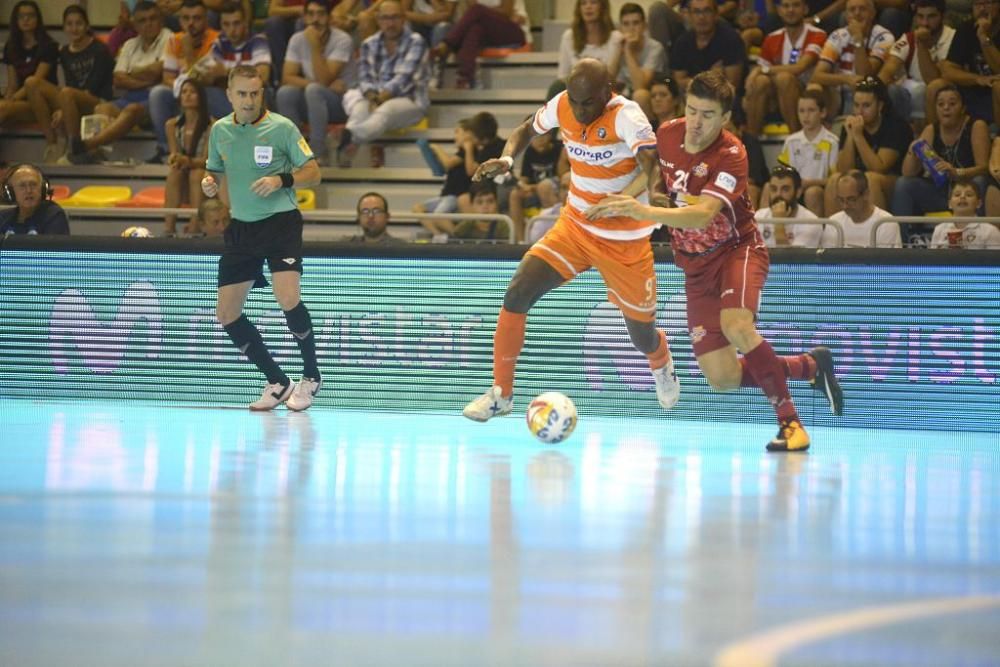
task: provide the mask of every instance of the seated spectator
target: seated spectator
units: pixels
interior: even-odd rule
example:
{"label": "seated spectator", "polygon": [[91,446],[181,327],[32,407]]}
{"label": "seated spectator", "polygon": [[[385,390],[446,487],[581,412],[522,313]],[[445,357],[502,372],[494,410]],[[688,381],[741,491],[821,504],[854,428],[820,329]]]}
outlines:
{"label": "seated spectator", "polygon": [[[458,224],[451,235],[452,238],[467,240],[491,240],[508,241],[510,237],[510,227],[505,221],[493,220],[467,220]],[[496,186],[490,179],[472,183],[470,193],[472,204],[472,213],[479,214],[499,214],[499,206]]]}
{"label": "seated spectator", "polygon": [[149,93],[162,79],[162,57],[173,34],[162,25],[160,13],[156,5],[151,0],[140,0],[133,9],[133,22],[138,32],[137,36],[127,41],[120,50],[113,72],[114,87],[125,92],[119,98],[96,106],[94,112],[108,117],[112,121],[96,134],[84,140],[77,135],[70,138],[66,155],[59,159],[58,164],[77,164],[97,161],[93,151],[124,136],[134,127],[147,119]]}
{"label": "seated spectator", "polygon": [[[802,178],[803,190],[803,201],[806,208],[820,216],[825,215],[824,188],[837,163],[839,150],[839,141],[836,135],[825,127],[826,116],[825,97],[820,91],[808,90],[798,100],[798,119],[802,129],[786,138],[778,158],[780,163],[793,167]],[[765,193],[765,201],[770,201],[770,196]]]}
{"label": "seated spectator", "polygon": [[971,115],[991,123],[1000,122],[1000,53],[997,48],[1000,43],[1000,3],[995,0],[975,0],[972,4],[972,18],[958,27],[945,60],[940,65],[942,76],[959,87]]}
{"label": "seated spectator", "polygon": [[51,200],[51,191],[48,181],[38,168],[29,164],[19,164],[9,170],[2,187],[2,201],[15,207],[0,212],[0,237],[17,234],[38,235],[66,235],[70,234],[68,219],[62,208]]}
{"label": "seated spectator", "polygon": [[184,0],[154,0],[160,12],[164,25],[173,33],[184,31],[183,30],[179,15],[183,5]]}
{"label": "seated spectator", "polygon": [[852,94],[856,85],[866,77],[877,75],[895,41],[893,34],[882,26],[874,23],[875,11],[873,0],[847,0],[846,10],[847,22],[846,26],[833,31],[829,36],[821,52],[819,61],[810,80],[810,87],[824,91],[827,95],[827,107],[830,117],[838,116],[843,108],[844,113],[851,113]]}
{"label": "seated spectator", "polygon": [[720,67],[735,90],[742,90],[746,50],[739,33],[727,23],[720,20],[716,0],[691,0],[688,4],[688,14],[690,29],[679,36],[674,42],[670,55],[670,64],[680,89],[686,92],[690,80],[699,73]]}
{"label": "seated spectator", "polygon": [[807,8],[804,0],[781,0],[777,7],[784,27],[769,34],[763,42],[756,66],[752,69],[746,81],[746,92],[743,105],[746,115],[748,132],[756,136],[761,134],[768,114],[780,111],[782,117],[792,133],[800,129],[797,117],[798,100],[802,93],[816,63],[826,39],[826,33],[816,26],[803,22]]}
{"label": "seated spectator", "polygon": [[650,87],[650,112],[649,120],[654,130],[658,128],[660,124],[684,116],[683,97],[678,88],[676,81],[665,73],[661,72],[655,74]]}
{"label": "seated spectator", "polygon": [[548,89],[546,99],[550,99],[566,88],[566,80],[573,66],[583,58],[594,58],[606,64],[612,81],[617,78],[621,63],[623,34],[614,28],[609,0],[576,0],[571,27],[564,31],[560,42],[557,79]]}
{"label": "seated spectator", "polygon": [[404,14],[412,29],[420,34],[431,49],[440,44],[452,26],[456,8],[457,0],[403,0]]}
{"label": "seated spectator", "polygon": [[[300,32],[305,26],[307,22],[305,18],[306,4],[305,0],[269,0],[264,29],[271,55],[272,75],[276,84],[280,85],[285,57],[289,45],[289,41],[296,32]],[[329,18],[329,7],[327,3],[321,0],[322,7]]]}
{"label": "seated spectator", "polygon": [[[869,182],[860,170],[853,169],[837,177],[836,186],[836,201],[843,210],[829,216],[829,219],[839,222],[844,234],[844,247],[871,247],[871,232],[876,223],[886,217],[890,217],[890,213],[872,204]],[[902,247],[900,229],[898,223],[889,223],[879,226],[877,233],[876,247]],[[839,247],[836,231],[828,225],[824,227],[821,244],[823,248]]]}
{"label": "seated spectator", "polygon": [[2,61],[6,66],[7,74],[5,91],[0,103],[0,127],[16,124],[26,124],[34,121],[34,115],[27,97],[25,82],[31,76],[45,80],[54,85],[58,84],[56,67],[59,55],[59,46],[47,33],[38,4],[33,0],[19,0],[12,9],[9,24],[10,36],[4,47]]}
{"label": "seated spectator", "polygon": [[211,238],[223,236],[230,222],[229,210],[219,197],[203,198],[198,206],[197,216],[190,221],[192,229],[192,235]]}
{"label": "seated spectator", "polygon": [[214,63],[210,53],[219,33],[208,26],[206,8],[201,0],[184,0],[179,13],[181,30],[173,35],[167,44],[163,58],[162,83],[151,90],[149,96],[149,111],[157,141],[157,152],[151,162],[161,162],[166,156],[168,151],[165,129],[167,120],[178,113],[176,94],[183,78],[199,78],[212,69]]}
{"label": "seated spectator", "polygon": [[331,18],[335,27],[352,36],[357,43],[363,42],[375,33],[378,29],[377,13],[383,0],[340,0],[333,9]]}
{"label": "seated spectator", "polygon": [[[889,95],[897,114],[904,119],[916,119],[922,126],[924,119],[930,123],[936,122],[934,98],[938,87],[947,83],[942,77],[938,63],[946,58],[956,31],[944,23],[945,0],[914,0],[916,28],[900,37],[893,46],[879,73],[879,77],[889,88]],[[931,93],[927,95],[928,85],[932,86]]]}
{"label": "seated spectator", "polygon": [[388,203],[384,196],[375,192],[368,192],[361,196],[357,203],[357,221],[361,229],[361,234],[350,237],[349,242],[380,245],[393,245],[406,243],[401,239],[397,238],[388,233],[387,226],[390,220],[390,215]]}
{"label": "seated spectator", "polygon": [[[471,119],[461,119],[456,126],[454,132],[454,144],[456,149],[454,155],[449,155],[438,145],[429,143],[424,139],[417,141],[422,145],[422,149],[432,152],[436,163],[445,170],[445,181],[439,195],[414,205],[413,212],[420,213],[451,214],[459,210],[458,197],[467,194],[471,185],[471,176],[468,170],[468,163],[473,160],[474,150],[466,151],[466,147],[474,144],[474,138],[471,132]],[[421,220],[421,225],[433,234],[450,234],[453,230],[453,222],[448,220],[429,220]]]}
{"label": "seated spectator", "polygon": [[358,87],[348,90],[344,97],[344,106],[348,118],[339,143],[337,158],[339,167],[346,168],[350,166],[359,144],[374,141],[389,131],[408,127],[420,121],[425,115],[429,106],[428,89],[427,47],[422,37],[407,26],[403,18],[402,7],[398,0],[380,0],[378,11],[378,22],[380,30],[362,43],[359,65]]}
{"label": "seated spectator", "polygon": [[313,153],[323,167],[330,163],[326,143],[329,122],[344,122],[347,118],[343,105],[343,97],[348,87],[345,68],[351,59],[353,48],[352,40],[346,33],[330,26],[330,13],[324,0],[307,0],[305,7],[305,28],[293,35],[287,49],[282,76],[282,85],[277,94],[277,107],[279,112],[300,126],[307,120],[309,125],[308,140]]}
{"label": "seated spectator", "polygon": [[[507,140],[498,136],[498,121],[492,113],[486,112],[479,112],[470,119],[471,140],[467,139],[465,147],[465,168],[470,179],[482,162],[500,157]],[[466,193],[458,197],[459,210],[463,212],[472,211],[470,192]],[[471,154],[471,159],[467,156]]]}
{"label": "seated spectator", "polygon": [[124,1],[119,3],[120,7],[117,22],[108,35],[105,44],[113,57],[116,57],[124,43],[138,34],[132,23],[132,13],[136,0],[129,0],[128,2]]}
{"label": "seated spectator", "polygon": [[222,6],[219,13],[222,30],[215,40],[209,52],[209,63],[203,72],[197,67],[195,71],[196,77],[205,89],[209,111],[216,118],[220,118],[232,112],[232,107],[227,97],[228,75],[231,70],[238,65],[251,65],[257,69],[263,82],[267,85],[271,80],[271,61],[270,50],[264,34],[250,34],[250,21],[242,4],[230,1]]}
{"label": "seated spectator", "polygon": [[[685,30],[684,18],[679,11],[684,0],[657,0],[647,5],[649,31],[652,38],[660,42],[667,54],[671,52],[673,43]],[[669,61],[666,68],[669,69]]]}
{"label": "seated spectator", "polygon": [[519,47],[531,42],[530,25],[523,0],[470,0],[469,5],[458,21],[434,49],[431,55],[440,71],[449,54],[454,53],[458,64],[457,88],[472,88],[476,86],[476,65],[479,52],[486,47]]}
{"label": "seated spectator", "polygon": [[[902,176],[896,184],[890,209],[896,216],[921,216],[948,208],[949,182],[961,180],[973,180],[980,191],[986,191],[989,156],[989,129],[984,121],[972,119],[967,113],[961,95],[953,83],[937,90],[936,103],[938,122],[925,127],[917,141],[910,144],[902,163]],[[926,142],[938,157],[932,166],[941,182],[937,184],[930,172],[915,150],[918,141]],[[904,225],[903,232],[908,245],[926,245],[930,230],[924,227]]]}
{"label": "seated spectator", "polygon": [[[946,222],[935,226],[929,245],[935,249],[945,248],[956,249],[1000,249],[1000,229],[989,223]],[[949,210],[954,217],[977,217],[981,202],[980,190],[974,182],[967,180],[959,180],[953,184],[949,202]]]}
{"label": "seated spectator", "polygon": [[555,129],[532,137],[522,159],[520,178],[510,192],[508,211],[515,223],[515,238],[519,241],[524,240],[524,209],[550,208],[558,203],[559,181],[560,176],[569,171],[568,157]]}
{"label": "seated spectator", "polygon": [[[209,114],[204,89],[196,80],[188,79],[181,86],[180,103],[181,111],[178,116],[167,121],[167,132],[169,151],[167,162],[169,168],[166,180],[165,207],[176,208],[185,203],[195,208],[199,207],[202,194],[200,183],[205,174],[209,131],[213,120]],[[171,236],[176,234],[176,215],[168,213],[165,217],[165,234]],[[189,232],[193,230],[190,226],[185,231]]]}
{"label": "seated spectator", "polygon": [[48,164],[56,162],[61,155],[57,130],[63,129],[67,137],[80,137],[80,115],[92,113],[97,105],[112,98],[112,84],[115,62],[105,46],[93,36],[86,11],[78,5],[69,5],[63,13],[63,30],[71,41],[60,49],[60,59],[65,85],[61,88],[44,79],[32,74],[25,82],[26,94],[37,122],[41,127],[47,143],[41,160]]}
{"label": "seated spectator", "polygon": [[791,246],[819,248],[823,230],[823,225],[800,225],[764,222],[773,219],[817,219],[816,214],[799,204],[803,191],[803,182],[799,173],[791,166],[779,165],[771,170],[769,184],[770,199],[768,207],[758,209],[754,215],[767,247]]}
{"label": "seated spectator", "polygon": [[618,60],[621,64],[617,76],[617,86],[621,93],[638,103],[647,116],[652,115],[650,100],[650,87],[655,73],[666,69],[666,55],[661,44],[648,36],[644,10],[640,5],[631,2],[624,4],[619,12],[622,40],[619,44]]}
{"label": "seated spectator", "polygon": [[885,85],[876,77],[869,77],[858,83],[853,99],[854,114],[845,118],[839,141],[840,149],[837,159],[837,175],[828,180],[825,207],[827,213],[834,210],[837,177],[853,168],[864,171],[871,185],[872,201],[876,206],[883,207],[891,198],[892,189],[899,174],[902,158],[912,140],[912,131],[909,124],[892,113]]}
{"label": "seated spectator", "polygon": [[556,223],[568,196],[571,182],[571,173],[567,170],[559,179],[558,201],[550,207],[543,209],[525,223],[515,218],[513,209],[511,215],[516,225],[524,228],[524,237],[518,240],[529,244],[533,244],[543,237]]}
{"label": "seated spectator", "polygon": [[987,190],[986,199],[986,215],[990,217],[1000,217],[1000,137],[993,139],[988,166],[990,177],[988,181],[989,186]]}

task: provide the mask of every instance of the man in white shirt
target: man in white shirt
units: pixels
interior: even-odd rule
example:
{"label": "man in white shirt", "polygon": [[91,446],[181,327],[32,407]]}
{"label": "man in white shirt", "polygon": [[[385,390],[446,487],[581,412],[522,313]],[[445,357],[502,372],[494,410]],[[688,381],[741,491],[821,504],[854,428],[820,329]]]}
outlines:
{"label": "man in white shirt", "polygon": [[[938,63],[947,57],[956,30],[944,23],[945,0],[915,0],[912,6],[915,12],[914,22],[915,28],[896,41],[879,73],[879,77],[888,87],[894,110],[903,118],[927,119],[930,124],[936,122],[936,115],[934,87],[945,84]],[[929,85],[932,89],[932,95],[926,95]]]}
{"label": "man in white shirt", "polygon": [[323,0],[307,0],[304,12],[305,29],[292,35],[283,63],[282,84],[277,94],[277,111],[301,127],[307,118],[309,125],[308,143],[322,165],[328,163],[326,143],[328,122],[345,122],[347,117],[343,104],[343,95],[350,88],[344,74],[353,52],[353,42],[348,34],[332,26],[329,8]]}
{"label": "man in white shirt", "polygon": [[792,166],[780,165],[771,169],[769,182],[771,197],[770,206],[756,211],[755,219],[768,247],[789,246],[818,248],[823,231],[823,225],[817,224],[811,225],[807,224],[797,225],[763,222],[772,219],[816,219],[817,215],[798,203],[802,193],[802,178]]}
{"label": "man in white shirt", "polygon": [[[866,248],[872,247],[871,240],[871,233],[877,222],[892,214],[872,204],[867,178],[862,171],[854,169],[838,177],[836,200],[843,210],[830,216],[830,219],[840,224],[844,234],[843,247]],[[883,224],[878,227],[875,247],[902,247],[901,235],[899,225],[895,222]],[[822,241],[822,248],[832,248],[839,247],[836,230],[829,226],[825,226]]]}
{"label": "man in white shirt", "polygon": [[[983,223],[946,222],[935,226],[930,244],[930,248],[975,249],[1000,249],[1000,231],[993,224]],[[974,182],[966,180],[954,182],[949,201],[949,207],[952,214],[957,217],[977,217],[981,199],[980,194]]]}

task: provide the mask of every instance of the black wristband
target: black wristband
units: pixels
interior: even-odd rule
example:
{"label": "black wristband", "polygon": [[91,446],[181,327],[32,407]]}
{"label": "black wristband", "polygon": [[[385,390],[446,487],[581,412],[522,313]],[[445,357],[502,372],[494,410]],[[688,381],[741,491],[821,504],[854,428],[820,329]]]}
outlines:
{"label": "black wristband", "polygon": [[279,174],[282,184],[282,188],[292,188],[294,185],[294,176],[290,173],[287,172]]}

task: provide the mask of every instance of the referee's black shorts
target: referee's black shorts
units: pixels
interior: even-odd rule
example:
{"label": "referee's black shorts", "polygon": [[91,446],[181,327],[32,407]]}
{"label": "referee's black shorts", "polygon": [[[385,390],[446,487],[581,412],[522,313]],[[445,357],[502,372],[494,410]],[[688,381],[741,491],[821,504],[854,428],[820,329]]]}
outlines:
{"label": "referee's black shorts", "polygon": [[225,248],[219,260],[218,277],[218,287],[252,281],[255,287],[262,287],[268,284],[263,274],[263,264],[266,259],[272,274],[283,271],[296,271],[302,274],[302,254],[303,220],[299,210],[294,210],[278,213],[259,221],[245,222],[233,219],[224,233]]}

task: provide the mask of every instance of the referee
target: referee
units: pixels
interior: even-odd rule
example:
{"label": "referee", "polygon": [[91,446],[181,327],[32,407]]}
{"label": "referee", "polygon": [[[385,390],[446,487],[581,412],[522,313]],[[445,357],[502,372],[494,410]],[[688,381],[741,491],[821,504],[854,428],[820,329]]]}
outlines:
{"label": "referee", "polygon": [[[315,338],[309,311],[300,299],[303,223],[293,187],[307,187],[320,183],[320,170],[309,146],[291,120],[263,108],[263,82],[255,66],[238,65],[228,75],[227,96],[235,112],[215,122],[210,133],[206,176],[202,179],[202,190],[208,198],[218,195],[231,211],[232,221],[225,233],[225,248],[219,261],[218,278],[217,318],[237,348],[266,376],[267,382],[260,399],[250,404],[250,410],[267,411],[285,402],[291,410],[307,410],[323,384],[316,360]],[[258,330],[242,312],[250,288],[267,286],[262,270],[265,259],[272,273],[273,291],[303,357],[303,375],[294,385],[270,355]]]}

